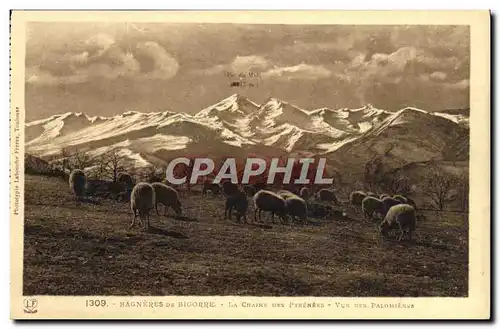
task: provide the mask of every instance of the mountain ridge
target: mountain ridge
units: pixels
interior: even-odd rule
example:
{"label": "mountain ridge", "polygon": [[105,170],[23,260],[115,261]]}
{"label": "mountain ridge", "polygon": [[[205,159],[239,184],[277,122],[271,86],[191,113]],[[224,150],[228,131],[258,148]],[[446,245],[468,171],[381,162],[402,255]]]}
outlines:
{"label": "mountain ridge", "polygon": [[[389,146],[395,144],[391,156],[398,159],[393,165],[406,165],[405,157],[413,161],[446,160],[457,152],[468,157],[468,117],[463,114],[437,113],[409,107],[394,112],[378,109],[370,104],[356,109],[341,108],[336,110],[325,107],[312,110],[305,110],[281,99],[271,97],[264,103],[260,105],[238,94],[234,94],[192,115],[175,111],[152,112],[127,111],[111,117],[97,116],[91,117],[83,113],[67,112],[25,124],[26,152],[44,158],[57,159],[61,149],[79,149],[97,157],[114,149],[119,150],[128,160],[130,166],[143,167],[152,164],[143,157],[157,159],[166,163],[171,154],[196,154],[211,152],[217,156],[234,155],[245,158],[245,154],[258,153],[260,149],[276,154],[289,154],[310,153],[325,156],[339,167],[351,163],[360,165],[370,156],[385,153]],[[451,137],[459,138],[461,144],[456,146]]]}

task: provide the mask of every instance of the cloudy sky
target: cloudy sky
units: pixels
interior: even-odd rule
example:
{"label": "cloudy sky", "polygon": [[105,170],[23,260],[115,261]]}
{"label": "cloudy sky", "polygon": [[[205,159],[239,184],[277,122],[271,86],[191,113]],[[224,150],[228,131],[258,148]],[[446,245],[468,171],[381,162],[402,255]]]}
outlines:
{"label": "cloudy sky", "polygon": [[[26,93],[27,119],[32,120],[70,111],[105,116],[116,115],[131,109],[142,111],[172,110],[194,113],[234,93],[238,93],[258,103],[263,102],[270,97],[277,97],[306,109],[322,108],[357,107],[370,103],[379,108],[394,110],[407,106],[414,106],[430,110],[440,110],[450,108],[465,108],[469,106],[469,87],[470,39],[468,26],[334,26],[198,24],[88,23],[31,23],[28,27],[26,59]],[[242,75],[243,86],[230,86],[239,80],[238,75]]]}

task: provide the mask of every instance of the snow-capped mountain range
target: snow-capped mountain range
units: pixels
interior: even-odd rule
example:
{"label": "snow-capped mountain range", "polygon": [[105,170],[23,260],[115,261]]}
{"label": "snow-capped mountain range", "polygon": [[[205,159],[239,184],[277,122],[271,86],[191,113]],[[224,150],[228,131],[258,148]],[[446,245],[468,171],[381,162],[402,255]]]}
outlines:
{"label": "snow-capped mountain range", "polygon": [[[322,154],[340,164],[355,159],[362,161],[374,154],[388,154],[392,152],[395,157],[421,161],[468,155],[468,116],[441,112],[429,112],[414,108],[405,108],[395,112],[377,109],[370,105],[356,109],[338,109],[322,108],[310,111],[304,110],[282,100],[271,98],[261,105],[235,94],[193,115],[170,111],[146,113],[131,111],[112,117],[90,117],[85,114],[69,112],[25,124],[26,152],[42,158],[57,159],[63,149],[77,149],[98,157],[112,150],[118,150],[134,167],[143,167],[151,164],[162,164],[174,157],[184,155],[197,156],[212,155],[244,157],[254,154],[280,155],[302,153]],[[387,146],[392,145],[388,153]]]}

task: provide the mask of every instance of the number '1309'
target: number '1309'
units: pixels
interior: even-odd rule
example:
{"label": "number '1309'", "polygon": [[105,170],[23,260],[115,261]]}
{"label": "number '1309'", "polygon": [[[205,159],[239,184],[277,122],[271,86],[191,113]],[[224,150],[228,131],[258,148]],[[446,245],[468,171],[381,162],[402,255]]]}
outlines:
{"label": "number '1309'", "polygon": [[106,300],[86,300],[86,307],[105,307],[106,305]]}

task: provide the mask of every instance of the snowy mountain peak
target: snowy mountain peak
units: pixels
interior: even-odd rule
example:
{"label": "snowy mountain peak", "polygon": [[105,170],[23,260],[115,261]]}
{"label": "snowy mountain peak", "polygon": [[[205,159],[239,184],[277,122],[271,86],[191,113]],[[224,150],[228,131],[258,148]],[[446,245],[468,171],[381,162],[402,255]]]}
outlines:
{"label": "snowy mountain peak", "polygon": [[252,113],[259,108],[259,105],[254,103],[246,98],[238,94],[234,94],[230,96],[217,103],[202,110],[195,115],[195,117],[207,117],[212,115],[216,115],[223,112],[236,113],[244,115]]}

